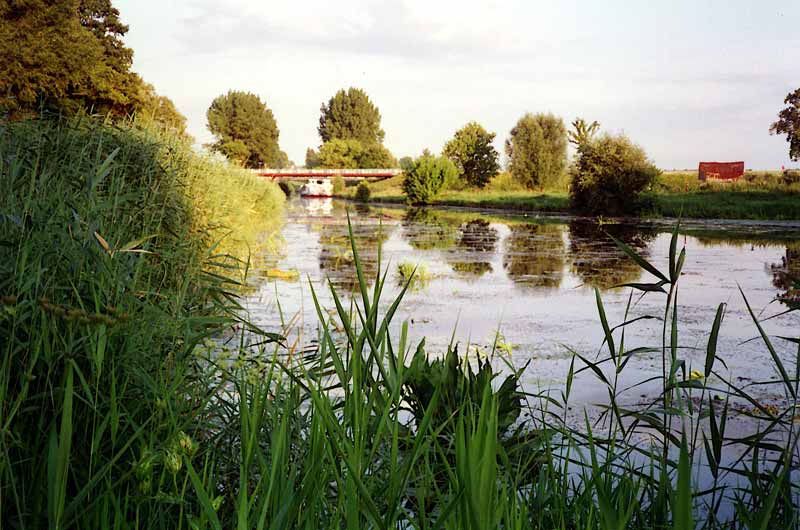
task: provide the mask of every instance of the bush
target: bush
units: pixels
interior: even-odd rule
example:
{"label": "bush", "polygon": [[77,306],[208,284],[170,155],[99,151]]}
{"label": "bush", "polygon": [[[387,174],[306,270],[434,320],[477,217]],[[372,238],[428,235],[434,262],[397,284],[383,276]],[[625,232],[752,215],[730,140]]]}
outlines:
{"label": "bush", "polygon": [[796,184],[800,183],[800,170],[784,170],[782,177],[783,182],[785,185],[789,185]]}
{"label": "bush", "polygon": [[571,170],[571,186],[570,193],[573,205],[576,209],[593,214],[615,214],[633,212],[641,207],[639,195],[652,184],[661,173],[650,161],[642,148],[634,144],[624,135],[606,135],[583,144],[578,149],[577,159]]}
{"label": "bush", "polygon": [[371,192],[368,183],[365,181],[361,181],[357,187],[355,196],[357,201],[366,203],[370,201]]}
{"label": "bush", "polygon": [[563,175],[567,160],[567,133],[563,120],[551,114],[526,114],[516,123],[504,145],[509,161],[509,171],[515,179],[527,188],[542,188],[556,185]]}
{"label": "bush", "polygon": [[346,185],[344,179],[341,175],[337,175],[332,178],[333,195],[337,195],[341,194],[344,190]]}
{"label": "bush", "polygon": [[403,189],[408,201],[413,204],[428,204],[450,182],[456,179],[458,175],[458,171],[454,164],[447,158],[424,155],[415,160],[411,168],[406,172]]}
{"label": "bush", "polygon": [[459,171],[459,176],[466,185],[484,188],[498,171],[499,167],[497,152],[492,144],[496,133],[490,133],[476,122],[470,122],[455,133],[454,137],[444,146],[443,155],[450,159],[456,166]]}

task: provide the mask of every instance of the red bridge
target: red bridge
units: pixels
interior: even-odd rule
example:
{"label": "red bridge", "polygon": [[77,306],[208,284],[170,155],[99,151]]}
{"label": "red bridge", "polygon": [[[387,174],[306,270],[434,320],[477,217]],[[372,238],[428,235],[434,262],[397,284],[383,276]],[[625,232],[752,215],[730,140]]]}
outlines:
{"label": "red bridge", "polygon": [[301,168],[279,169],[272,169],[265,168],[249,170],[259,176],[275,179],[301,179],[328,178],[336,176],[340,176],[346,179],[366,179],[381,180],[395,176],[402,173],[402,170],[397,168],[379,169],[305,169]]}

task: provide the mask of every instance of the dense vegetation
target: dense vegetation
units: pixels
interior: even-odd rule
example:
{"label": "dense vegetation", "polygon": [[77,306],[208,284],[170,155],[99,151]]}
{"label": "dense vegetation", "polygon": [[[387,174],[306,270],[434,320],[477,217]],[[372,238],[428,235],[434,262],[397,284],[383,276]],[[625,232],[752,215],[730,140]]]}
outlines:
{"label": "dense vegetation", "polygon": [[567,147],[568,141],[567,132],[562,119],[551,114],[528,114],[523,116],[511,130],[505,144],[506,152],[509,162],[508,167],[511,174],[518,182],[530,189],[552,187],[562,178],[567,162]]}
{"label": "dense vegetation", "polygon": [[340,90],[326,103],[321,105],[318,131],[322,144],[318,150],[307,149],[305,164],[307,168],[321,167],[326,168],[382,168],[397,167],[398,162],[383,144],[385,132],[380,128],[381,116],[377,107],[363,90],[351,87],[347,90]]}
{"label": "dense vegetation", "polygon": [[492,143],[495,137],[495,133],[490,133],[476,122],[470,122],[456,132],[454,136],[445,146],[443,150],[443,155],[451,160],[456,166],[459,172],[459,177],[467,185],[482,188],[496,175],[500,167],[498,161],[498,154]]}
{"label": "dense vegetation", "polygon": [[413,204],[429,204],[445,186],[455,180],[458,176],[458,171],[456,167],[448,158],[423,155],[415,160],[410,169],[404,173],[403,190],[408,201]]}
{"label": "dense vegetation", "polygon": [[272,112],[256,94],[238,91],[229,91],[213,100],[207,112],[208,129],[217,139],[209,146],[211,150],[223,154],[229,160],[250,168],[282,168],[289,165],[288,155],[279,149],[279,130]]}
{"label": "dense vegetation", "polygon": [[[318,153],[307,154],[311,159],[312,167],[343,169],[374,168],[389,168],[397,166],[397,162],[387,148],[378,143],[365,144],[357,140],[334,139],[323,144],[320,148]],[[307,157],[307,166],[310,161]]]}
{"label": "dense vegetation", "polygon": [[640,198],[641,193],[652,185],[661,172],[649,160],[642,148],[634,144],[625,136],[604,134],[598,138],[585,140],[578,147],[576,159],[570,170],[571,176],[570,194],[573,206],[579,211],[597,214],[616,214],[634,212],[641,209]]}
{"label": "dense vegetation", "polygon": [[12,119],[36,116],[43,110],[68,115],[94,113],[123,118],[134,113],[145,114],[180,133],[185,135],[186,121],[167,97],[160,96],[131,69],[133,51],[121,41],[129,28],[121,22],[119,11],[113,7],[110,0],[70,0],[54,2],[35,0],[23,2],[0,2],[0,116],[7,112]]}
{"label": "dense vegetation", "polygon": [[771,134],[785,134],[789,147],[789,155],[792,160],[800,160],[800,88],[786,95],[784,103],[788,106],[779,112],[778,120],[771,125],[770,130]]}
{"label": "dense vegetation", "polygon": [[124,123],[112,127],[92,120],[5,122],[0,128],[0,233],[0,418],[0,525],[4,528],[111,528],[118,522],[149,529],[159,524],[175,529],[180,517],[164,495],[179,500],[182,488],[170,478],[183,457],[194,454],[201,440],[193,432],[204,423],[197,410],[211,389],[198,379],[193,347],[228,323],[235,308],[230,292],[241,279],[241,260],[257,249],[262,233],[276,228],[283,198],[277,187],[234,168],[213,163],[194,154],[186,142],[156,128]]}

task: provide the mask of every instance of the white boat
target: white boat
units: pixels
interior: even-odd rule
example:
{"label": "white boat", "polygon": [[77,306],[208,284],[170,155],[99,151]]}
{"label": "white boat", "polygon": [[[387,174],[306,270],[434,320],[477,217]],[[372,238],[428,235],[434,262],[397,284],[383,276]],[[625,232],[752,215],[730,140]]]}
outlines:
{"label": "white boat", "polygon": [[331,179],[325,178],[320,179],[311,179],[306,184],[301,187],[299,192],[302,197],[333,197],[333,187]]}

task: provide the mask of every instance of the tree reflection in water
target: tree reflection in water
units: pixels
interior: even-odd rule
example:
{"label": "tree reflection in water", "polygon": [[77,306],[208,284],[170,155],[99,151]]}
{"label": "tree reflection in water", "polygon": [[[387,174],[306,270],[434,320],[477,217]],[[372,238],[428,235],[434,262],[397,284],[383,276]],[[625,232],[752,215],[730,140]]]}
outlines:
{"label": "tree reflection in water", "polygon": [[776,298],[791,308],[800,308],[800,243],[794,243],[786,246],[785,255],[781,258],[781,262],[770,265],[770,270],[773,276],[773,285],[781,291]]}
{"label": "tree reflection in water", "polygon": [[496,228],[492,227],[488,221],[481,219],[475,219],[461,225],[458,230],[458,241],[448,260],[454,272],[475,278],[492,271],[491,258],[495,251],[499,236]]}
{"label": "tree reflection in water", "polygon": [[563,237],[563,225],[551,225],[526,224],[511,226],[511,233],[506,241],[503,265],[509,276],[516,284],[532,288],[557,289],[561,284],[565,259],[565,251]]}
{"label": "tree reflection in water", "polygon": [[406,211],[403,223],[403,235],[410,245],[416,250],[447,249],[455,245],[459,232],[456,226],[452,223],[442,219],[440,215],[434,211],[423,208],[410,208]]}
{"label": "tree reflection in water", "polygon": [[640,267],[616,245],[609,235],[623,242],[647,259],[649,252],[649,246],[656,236],[655,228],[647,225],[617,224],[600,225],[596,223],[573,219],[569,224],[571,271],[579,277],[585,285],[602,289],[608,289],[621,284],[635,282],[640,278],[642,272]]}
{"label": "tree reflection in water", "polygon": [[[358,289],[358,281],[347,223],[327,223],[321,225],[319,238],[320,246],[319,263],[322,270],[336,288],[341,291],[348,292]],[[389,225],[380,225],[376,223],[353,223],[352,230],[365,278],[370,284],[374,279],[378,271],[378,249],[388,238],[393,227]]]}

